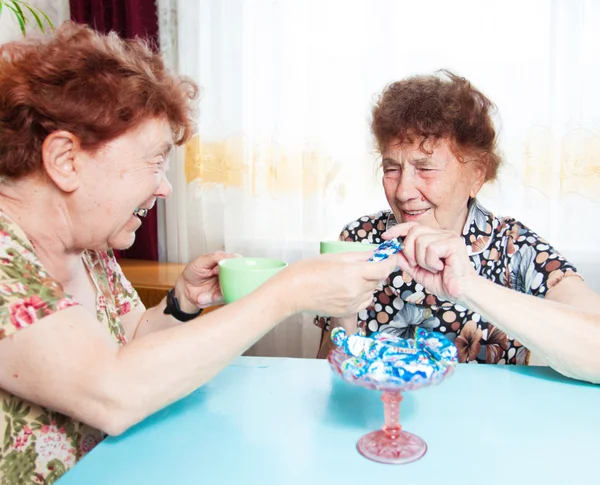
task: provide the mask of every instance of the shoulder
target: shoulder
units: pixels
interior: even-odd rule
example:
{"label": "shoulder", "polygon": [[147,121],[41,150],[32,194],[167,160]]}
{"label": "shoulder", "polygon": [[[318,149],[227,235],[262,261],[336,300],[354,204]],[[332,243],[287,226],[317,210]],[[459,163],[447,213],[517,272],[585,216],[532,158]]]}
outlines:
{"label": "shoulder", "polygon": [[77,304],[72,298],[64,292],[62,285],[51,277],[37,257],[30,242],[20,228],[0,212],[0,336],[3,337],[30,326],[39,320],[55,312]]}
{"label": "shoulder", "polygon": [[365,240],[372,243],[382,243],[381,236],[390,226],[397,224],[393,214],[390,210],[383,210],[373,214],[365,215],[345,225],[340,235],[340,240],[357,241],[361,241]]}
{"label": "shoulder", "polygon": [[525,247],[530,247],[537,252],[543,252],[547,251],[557,253],[556,249],[553,248],[550,243],[529,227],[520,221],[512,217],[502,217],[497,219],[497,237],[503,241],[506,252],[508,256],[512,256],[517,251]]}
{"label": "shoulder", "polygon": [[506,270],[503,276],[505,285],[522,292],[542,296],[565,277],[578,274],[576,268],[554,247],[536,232],[520,221],[512,217],[497,218],[498,222],[495,237],[492,243],[492,249],[497,251],[496,258],[500,257],[505,262]]}

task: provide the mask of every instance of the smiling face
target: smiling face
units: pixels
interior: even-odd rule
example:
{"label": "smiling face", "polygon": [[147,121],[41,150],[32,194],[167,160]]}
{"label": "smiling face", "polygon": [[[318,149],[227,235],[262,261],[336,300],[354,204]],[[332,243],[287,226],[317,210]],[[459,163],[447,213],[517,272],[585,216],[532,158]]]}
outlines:
{"label": "smiling face", "polygon": [[78,189],[72,193],[71,210],[79,248],[102,250],[108,248],[125,249],[131,246],[135,239],[135,231],[141,226],[141,219],[133,213],[138,209],[150,209],[158,198],[167,198],[171,192],[171,186],[166,177],[168,156],[173,144],[173,140],[169,122],[165,119],[151,119],[141,124],[138,128],[115,139],[93,153],[78,151],[75,161],[78,178]]}
{"label": "smiling face", "polygon": [[468,199],[476,196],[484,182],[484,174],[478,162],[469,160],[459,161],[450,149],[448,140],[442,139],[434,143],[426,143],[424,148],[432,153],[426,153],[420,149],[420,139],[409,145],[391,142],[382,153],[383,185],[387,200],[398,222],[406,222],[413,221],[436,228],[453,231],[460,235],[468,213]]}

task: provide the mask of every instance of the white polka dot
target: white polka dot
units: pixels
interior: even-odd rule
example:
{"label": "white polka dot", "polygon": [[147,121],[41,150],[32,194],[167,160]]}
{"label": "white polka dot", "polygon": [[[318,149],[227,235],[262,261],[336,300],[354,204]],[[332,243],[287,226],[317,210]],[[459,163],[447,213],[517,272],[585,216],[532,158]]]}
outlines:
{"label": "white polka dot", "polygon": [[394,309],[389,305],[388,304],[385,308],[385,311],[389,314],[390,314],[394,313]]}
{"label": "white polka dot", "polygon": [[481,316],[479,314],[475,313],[474,312],[471,318],[474,322],[480,322],[481,318]]}
{"label": "white polka dot", "polygon": [[421,302],[424,298],[425,296],[423,292],[416,292],[404,298],[409,303],[417,303]]}
{"label": "white polka dot", "polygon": [[375,304],[375,308],[374,306],[376,312],[380,312],[382,309],[383,308],[381,304],[379,303]]}
{"label": "white polka dot", "polygon": [[455,310],[459,312],[463,312],[467,310],[467,308],[457,304],[457,305],[454,306]]}
{"label": "white polka dot", "polygon": [[396,288],[400,288],[404,283],[403,279],[402,279],[401,275],[399,275],[393,278],[392,285]]}
{"label": "white polka dot", "polygon": [[439,330],[442,332],[445,332],[446,331],[446,327],[442,326]]}
{"label": "white polka dot", "polygon": [[373,331],[371,332],[376,332],[378,329],[378,325],[376,321],[370,321],[368,325],[369,330]]}
{"label": "white polka dot", "polygon": [[417,292],[421,292],[425,289],[424,288],[422,285],[418,284],[417,284],[415,286],[415,291]]}
{"label": "white polka dot", "polygon": [[531,289],[537,289],[541,284],[543,280],[543,274],[541,273],[537,273],[533,280],[531,285]]}
{"label": "white polka dot", "polygon": [[358,318],[363,321],[367,319],[368,317],[368,312],[365,308],[364,310],[361,310],[358,314]]}
{"label": "white polka dot", "polygon": [[393,307],[398,310],[402,309],[404,306],[404,301],[400,298],[395,298],[392,303]]}

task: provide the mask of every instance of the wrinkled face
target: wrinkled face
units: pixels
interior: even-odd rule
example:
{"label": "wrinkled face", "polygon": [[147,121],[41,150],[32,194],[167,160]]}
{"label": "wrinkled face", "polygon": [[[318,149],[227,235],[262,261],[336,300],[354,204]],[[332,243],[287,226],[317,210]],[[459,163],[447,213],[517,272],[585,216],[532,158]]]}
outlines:
{"label": "wrinkled face", "polygon": [[436,228],[453,231],[460,234],[465,223],[468,212],[467,204],[470,197],[475,197],[484,182],[484,174],[479,162],[466,160],[461,163],[453,154],[446,139],[424,145],[427,151],[432,151],[431,155],[419,150],[420,139],[409,145],[401,145],[397,143],[390,143],[382,153],[383,185],[386,197],[391,209],[399,222],[413,221]]}
{"label": "wrinkled face", "polygon": [[173,144],[170,126],[166,119],[151,119],[141,124],[138,128],[115,139],[93,153],[81,152],[77,154],[77,162],[80,185],[74,196],[74,209],[79,245],[83,248],[100,250],[110,248],[125,249],[131,246],[135,239],[135,231],[141,226],[141,219],[133,213],[138,209],[150,209],[158,197],[167,198],[171,192],[171,186],[166,177],[168,156]]}

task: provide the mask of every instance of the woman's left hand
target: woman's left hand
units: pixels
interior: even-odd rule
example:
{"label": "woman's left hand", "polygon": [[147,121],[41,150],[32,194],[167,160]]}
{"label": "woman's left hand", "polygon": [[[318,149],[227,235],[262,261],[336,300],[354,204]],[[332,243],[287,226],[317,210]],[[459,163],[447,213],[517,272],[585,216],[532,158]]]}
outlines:
{"label": "woman's left hand", "polygon": [[219,251],[214,253],[200,256],[186,266],[176,283],[175,288],[175,292],[182,310],[189,313],[193,313],[200,308],[204,308],[222,303],[223,299],[218,280],[219,268],[218,264],[221,260],[240,256]]}
{"label": "woman's left hand", "polygon": [[468,256],[467,248],[462,238],[453,232],[434,228],[413,222],[397,224],[383,235],[383,239],[391,239],[397,237],[403,238],[404,249],[399,253],[399,265],[401,270],[411,275],[413,279],[439,298],[460,302],[463,298],[469,281],[477,277],[476,273]]}

